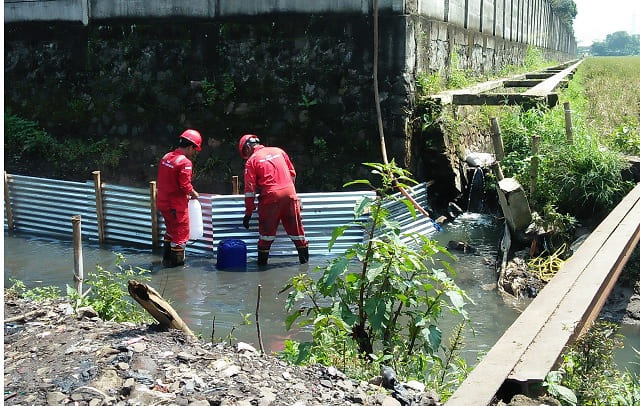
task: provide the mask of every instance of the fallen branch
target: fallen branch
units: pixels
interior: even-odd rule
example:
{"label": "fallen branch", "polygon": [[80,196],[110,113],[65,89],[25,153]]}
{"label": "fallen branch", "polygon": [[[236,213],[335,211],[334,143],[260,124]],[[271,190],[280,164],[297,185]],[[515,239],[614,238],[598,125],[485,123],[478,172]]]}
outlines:
{"label": "fallen branch", "polygon": [[6,323],[12,323],[15,321],[21,321],[29,318],[30,317],[37,316],[41,316],[46,313],[46,311],[39,309],[41,310],[36,310],[20,315],[21,316],[9,317],[8,319],[4,319],[5,324]]}
{"label": "fallen branch", "polygon": [[46,314],[45,310],[38,309],[40,310],[35,310],[24,314],[6,319],[4,319],[4,323],[8,323],[25,320],[26,319],[34,316],[38,316]]}
{"label": "fallen branch", "polygon": [[159,293],[149,286],[138,282],[134,280],[128,280],[128,288],[129,294],[159,322],[161,326],[181,330],[188,335],[194,337],[193,333],[171,306],[161,297]]}

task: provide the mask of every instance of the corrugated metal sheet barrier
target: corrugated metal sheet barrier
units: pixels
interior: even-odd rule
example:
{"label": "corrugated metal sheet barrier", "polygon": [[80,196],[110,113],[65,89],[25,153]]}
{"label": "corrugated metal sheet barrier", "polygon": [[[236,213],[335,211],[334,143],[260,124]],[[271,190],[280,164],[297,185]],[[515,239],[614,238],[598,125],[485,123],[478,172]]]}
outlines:
{"label": "corrugated metal sheet barrier", "polygon": [[[96,200],[96,186],[94,181],[78,182],[65,181],[6,174],[5,199],[8,194],[14,230],[22,232],[65,238],[72,238],[71,216],[81,215],[82,224],[82,237],[86,240],[99,241],[99,230]],[[353,221],[353,210],[357,201],[364,196],[375,197],[374,192],[335,192],[331,193],[299,193],[303,208],[303,221],[312,254],[340,254],[349,247],[364,240],[363,230],[356,228],[349,229],[337,240],[330,253],[327,245],[335,228]],[[104,223],[104,241],[110,243],[129,244],[152,247],[153,239],[150,189],[112,185],[102,182],[102,203]],[[202,206],[204,230],[203,238],[189,243],[187,249],[190,255],[214,257],[219,243],[225,239],[240,239],[245,242],[249,256],[256,256],[257,228],[257,213],[252,217],[249,230],[243,229],[244,199],[243,195],[214,195],[201,193],[199,200]],[[433,221],[420,215],[413,219],[403,203],[393,202],[385,205],[403,230],[428,235],[436,231]],[[272,255],[296,255],[294,245],[280,226],[271,251]],[[427,186],[423,183],[407,191],[423,207],[427,207]],[[164,229],[163,217],[157,214],[158,228],[157,240],[161,242]],[[4,228],[9,229],[5,203]]]}

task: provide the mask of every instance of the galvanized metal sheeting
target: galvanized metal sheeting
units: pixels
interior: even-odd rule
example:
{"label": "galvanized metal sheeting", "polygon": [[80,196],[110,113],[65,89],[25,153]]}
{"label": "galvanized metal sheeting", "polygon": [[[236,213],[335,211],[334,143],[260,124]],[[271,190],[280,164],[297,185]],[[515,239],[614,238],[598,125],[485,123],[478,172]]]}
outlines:
{"label": "galvanized metal sheeting", "polygon": [[[17,231],[66,238],[72,238],[71,216],[80,215],[82,220],[82,238],[89,240],[99,240],[94,181],[74,182],[31,177],[19,175],[8,175],[7,179],[14,226]],[[358,200],[365,196],[375,199],[375,192],[300,193],[303,222],[312,255],[340,254],[353,245],[366,240],[360,227],[351,227],[335,242],[331,251],[327,248],[333,232],[336,227],[348,224],[354,220],[354,208]],[[103,184],[102,195],[104,222],[104,237],[106,242],[152,247],[152,217],[149,189]],[[226,239],[238,239],[246,242],[248,255],[256,255],[258,235],[257,230],[258,213],[253,214],[249,230],[245,230],[241,223],[244,213],[244,195],[214,195],[202,193],[199,199],[202,208],[204,229],[203,239],[188,243],[188,255],[214,257],[220,242]],[[392,218],[399,223],[401,230],[429,234],[435,232],[433,221],[419,214],[415,219],[402,202],[390,202],[385,205]],[[271,250],[272,255],[296,255],[295,245],[280,226]],[[422,207],[427,207],[427,186],[423,183],[407,190]],[[158,238],[161,242],[165,227],[161,216],[156,214],[158,219]],[[4,226],[8,231],[6,211]]]}
{"label": "galvanized metal sheeting", "polygon": [[[95,192],[93,182],[82,183],[16,175],[9,175],[7,178],[13,219],[16,230],[37,234],[67,238],[72,238],[72,228],[71,217],[79,214],[82,218],[82,238],[98,238],[97,220],[95,200]],[[5,211],[5,229],[8,229],[7,218]]]}
{"label": "galvanized metal sheeting", "polygon": [[[417,210],[415,217],[403,202],[392,200],[382,206],[389,211],[389,219],[397,222],[402,233],[407,234],[413,233],[428,236],[437,232],[437,226],[433,219],[425,216]],[[406,192],[425,210],[429,209],[427,198],[427,187],[426,183],[422,183],[407,189]],[[404,236],[400,239],[407,244],[413,240],[408,236]],[[393,195],[393,199],[402,199],[403,195],[399,192]]]}
{"label": "galvanized metal sheeting", "polygon": [[[341,237],[337,239],[329,253],[328,245],[335,227],[345,225],[354,220],[354,207],[357,201],[366,195],[375,198],[375,192],[336,192],[334,193],[298,193],[302,206],[302,218],[306,237],[309,242],[309,251],[313,254],[337,254],[341,253],[354,244],[363,241],[364,237],[362,229],[356,228],[347,229]],[[258,236],[258,214],[254,213],[250,222],[249,230],[245,230],[242,224],[244,213],[244,195],[239,195],[212,196],[212,218],[214,251],[217,251],[218,245],[222,240],[230,238],[243,240],[246,244],[249,255],[256,255]],[[291,255],[297,253],[294,244],[280,225],[270,252],[271,255]]]}

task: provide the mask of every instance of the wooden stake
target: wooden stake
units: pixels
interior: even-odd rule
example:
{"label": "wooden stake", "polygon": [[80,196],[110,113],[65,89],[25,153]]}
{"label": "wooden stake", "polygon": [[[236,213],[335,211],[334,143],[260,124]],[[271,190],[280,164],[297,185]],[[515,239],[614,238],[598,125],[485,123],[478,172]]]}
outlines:
{"label": "wooden stake", "polygon": [[572,119],[571,111],[569,102],[565,102],[563,105],[564,106],[565,120],[565,130],[568,144],[572,144],[573,142]]}
{"label": "wooden stake", "polygon": [[159,293],[150,286],[138,282],[134,280],[128,280],[128,288],[129,294],[159,322],[161,326],[181,330],[191,337],[196,337],[193,333],[180,317],[174,309],[161,297]]}
{"label": "wooden stake", "polygon": [[4,200],[7,219],[8,227],[9,230],[13,230],[14,228],[13,216],[10,201],[9,187],[8,184],[9,176],[5,170],[4,175]]}
{"label": "wooden stake", "polygon": [[71,218],[73,231],[74,262],[74,285],[76,290],[78,294],[82,294],[83,274],[83,261],[82,246],[81,223],[81,215],[76,215]]}
{"label": "wooden stake", "polygon": [[95,194],[96,207],[97,221],[99,241],[101,243],[103,243],[105,238],[104,231],[104,219],[103,202],[102,193],[103,187],[102,187],[100,171],[93,171]]}
{"label": "wooden stake", "polygon": [[150,181],[149,185],[150,197],[150,202],[152,234],[152,247],[158,247],[159,245],[158,219],[157,210],[157,190],[156,181]]}
{"label": "wooden stake", "polygon": [[236,195],[239,194],[239,183],[238,176],[233,176],[232,179],[232,194]]}
{"label": "wooden stake", "polygon": [[211,340],[212,345],[214,341],[215,327],[215,314],[212,321],[212,327]]}
{"label": "wooden stake", "polygon": [[539,160],[538,156],[540,140],[540,136],[534,135],[532,139],[532,153],[530,178],[530,197],[532,200],[535,190],[537,175]]}
{"label": "wooden stake", "polygon": [[502,161],[504,158],[504,152],[503,141],[501,136],[501,132],[499,124],[496,117],[491,118],[492,135],[492,139],[495,153],[497,161]]}
{"label": "wooden stake", "polygon": [[265,353],[262,339],[261,330],[259,319],[259,314],[261,295],[261,290],[262,286],[259,284],[257,290],[258,288],[256,311],[255,317],[256,321],[257,332],[258,340],[261,351],[263,355]]}
{"label": "wooden stake", "polygon": [[504,179],[504,175],[501,168],[499,161],[497,161],[491,165],[491,167],[496,178],[499,181]]}

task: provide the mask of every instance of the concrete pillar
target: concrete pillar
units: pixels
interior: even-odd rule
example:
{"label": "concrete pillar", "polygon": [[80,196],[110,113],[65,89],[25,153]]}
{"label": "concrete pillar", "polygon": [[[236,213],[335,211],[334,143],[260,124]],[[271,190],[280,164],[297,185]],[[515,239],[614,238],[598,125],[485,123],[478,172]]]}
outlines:
{"label": "concrete pillar", "polygon": [[518,234],[524,231],[530,225],[532,218],[531,211],[523,187],[513,178],[504,178],[498,182],[499,187],[498,192],[499,201],[506,221],[512,234]]}

